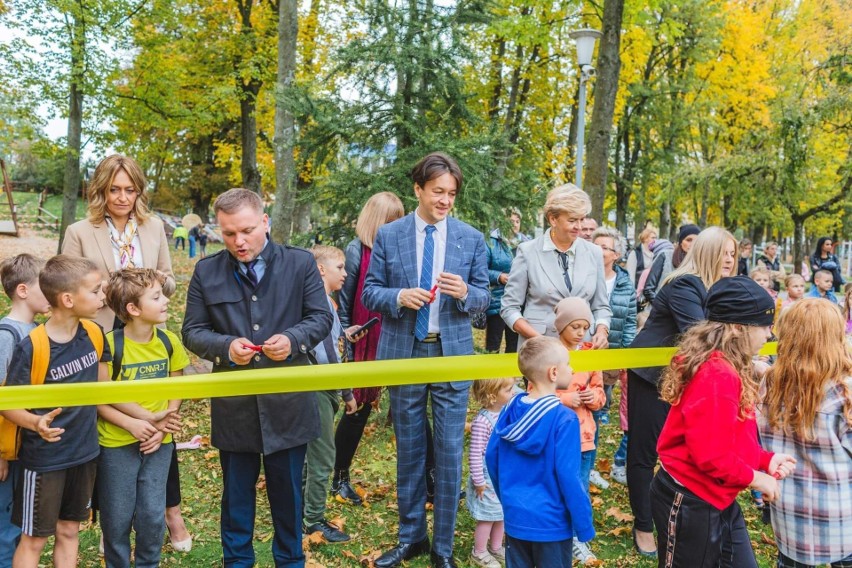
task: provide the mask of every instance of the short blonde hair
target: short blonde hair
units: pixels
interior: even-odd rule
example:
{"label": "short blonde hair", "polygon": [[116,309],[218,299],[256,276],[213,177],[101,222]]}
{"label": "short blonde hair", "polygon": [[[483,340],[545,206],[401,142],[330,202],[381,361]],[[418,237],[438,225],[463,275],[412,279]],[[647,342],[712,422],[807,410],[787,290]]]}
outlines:
{"label": "short blonde hair", "polygon": [[574,184],[568,183],[559,186],[555,188],[548,193],[544,207],[545,218],[557,217],[563,213],[583,218],[589,215],[592,208],[590,199],[588,195]]}
{"label": "short blonde hair", "polygon": [[84,284],[84,280],[92,273],[100,273],[99,267],[91,260],[87,258],[64,255],[57,255],[48,260],[39,274],[39,286],[45,297],[53,308],[59,307],[59,296],[64,293],[74,293]]}
{"label": "short blonde hair", "polygon": [[327,245],[314,245],[310,250],[317,263],[345,259],[344,252],[339,248]]}
{"label": "short blonde hair", "polygon": [[114,154],[103,159],[96,168],[88,187],[87,193],[88,201],[88,219],[95,224],[99,224],[104,221],[107,210],[107,195],[111,188],[117,173],[121,170],[127,174],[137,194],[132,213],[138,224],[143,224],[150,214],[147,207],[148,201],[148,195],[146,191],[147,182],[144,173],[138,163],[132,158],[118,154]]}
{"label": "short blonde hair", "polygon": [[404,205],[398,196],[391,192],[380,192],[370,197],[364,205],[357,219],[355,230],[357,236],[364,246],[372,248],[377,233],[380,227],[404,216]]}
{"label": "short blonde hair", "polygon": [[127,323],[131,321],[132,317],[127,309],[127,305],[132,303],[138,307],[140,299],[147,289],[153,287],[155,283],[159,283],[162,287],[166,280],[166,276],[152,268],[127,268],[113,272],[110,276],[105,292],[107,306],[112,310],[121,321]]}
{"label": "short blonde hair", "polygon": [[525,341],[518,352],[518,367],[525,378],[529,381],[536,383],[541,383],[546,380],[546,376],[548,369],[564,364],[567,365],[569,360],[569,352],[558,338],[546,336],[536,336]]}
{"label": "short blonde hair", "polygon": [[259,213],[263,214],[263,202],[260,196],[253,191],[242,188],[232,188],[218,196],[214,202],[213,206],[214,210],[214,215],[217,215],[220,211],[227,215],[233,214],[246,206]]}
{"label": "short blonde hair", "polygon": [[472,395],[475,401],[483,408],[488,408],[496,402],[499,391],[508,384],[517,384],[516,378],[511,377],[502,377],[504,378],[487,379],[474,381],[472,388]]}
{"label": "short blonde hair", "polygon": [[799,274],[794,273],[787,276],[784,281],[785,289],[789,287],[795,280],[799,280],[802,284],[806,283],[805,279]]}
{"label": "short blonde hair", "polygon": [[652,226],[650,226],[641,231],[638,237],[639,242],[643,244],[648,240],[652,239],[656,239],[658,236],[658,232],[656,228]]}
{"label": "short blonde hair", "polygon": [[678,268],[672,271],[663,281],[664,285],[683,275],[694,275],[700,278],[707,289],[722,278],[722,267],[724,260],[724,252],[726,244],[730,241],[734,246],[734,256],[736,261],[738,249],[736,239],[729,231],[717,226],[711,226],[701,231],[693,243],[692,247]]}
{"label": "short blonde hair", "polygon": [[756,267],[750,272],[749,276],[753,281],[756,276],[761,275],[767,276],[773,282],[772,272],[767,269],[762,267]]}

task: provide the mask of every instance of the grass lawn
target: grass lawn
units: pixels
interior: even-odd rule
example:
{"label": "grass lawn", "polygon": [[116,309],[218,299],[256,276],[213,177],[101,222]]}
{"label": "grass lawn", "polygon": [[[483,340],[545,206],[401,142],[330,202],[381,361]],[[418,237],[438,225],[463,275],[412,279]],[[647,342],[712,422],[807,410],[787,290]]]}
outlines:
{"label": "grass lawn", "polygon": [[[386,421],[388,402],[384,394],[379,413],[373,413],[352,470],[353,480],[366,491],[366,505],[357,509],[330,500],[327,517],[341,524],[352,537],[351,542],[340,545],[304,542],[309,558],[308,566],[313,568],[363,565],[396,542],[398,516],[395,498],[395,449],[391,426]],[[184,515],[194,539],[192,552],[188,554],[175,553],[168,544],[164,548],[163,565],[206,566],[222,565],[218,526],[221,477],[217,450],[205,445],[201,450],[179,451],[181,470]],[[626,567],[653,567],[657,562],[642,558],[632,550],[630,510],[626,488],[613,482],[610,489],[592,494],[597,535],[591,546],[599,558],[599,566]],[[761,523],[747,493],[742,493],[741,501],[761,567],[772,567],[775,553],[771,528]],[[180,333],[186,290],[194,263],[181,250],[172,258],[179,288],[170,305],[169,329]],[[272,531],[262,480],[258,484],[258,509],[255,536],[258,567],[274,566],[270,552]],[[176,438],[183,442],[196,434],[209,436],[209,400],[186,401],[183,408],[184,433]],[[618,405],[614,403],[610,424],[603,427],[598,455],[598,469],[606,473],[621,436],[617,413]],[[474,523],[465,506],[460,505],[456,535],[456,556],[460,566],[468,566]],[[95,528],[87,527],[80,534],[80,566],[101,566],[97,548],[99,533]],[[422,557],[406,564],[413,568],[428,567],[428,557]],[[478,409],[472,403],[468,414],[471,420]],[[48,550],[43,559],[44,565],[51,565]],[[478,345],[484,344],[483,332],[478,332]],[[209,249],[214,253],[222,245],[210,245]],[[5,298],[0,303],[5,312],[7,304]]]}

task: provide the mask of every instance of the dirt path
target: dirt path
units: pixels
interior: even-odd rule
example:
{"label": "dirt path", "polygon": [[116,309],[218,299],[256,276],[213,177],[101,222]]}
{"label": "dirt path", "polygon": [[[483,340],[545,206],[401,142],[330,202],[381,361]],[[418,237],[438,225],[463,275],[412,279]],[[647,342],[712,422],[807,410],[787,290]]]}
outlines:
{"label": "dirt path", "polygon": [[20,236],[16,238],[11,236],[4,235],[0,235],[0,260],[25,252],[29,253],[44,259],[48,259],[57,253],[58,237],[47,237],[40,234],[31,229],[23,228],[19,232]]}

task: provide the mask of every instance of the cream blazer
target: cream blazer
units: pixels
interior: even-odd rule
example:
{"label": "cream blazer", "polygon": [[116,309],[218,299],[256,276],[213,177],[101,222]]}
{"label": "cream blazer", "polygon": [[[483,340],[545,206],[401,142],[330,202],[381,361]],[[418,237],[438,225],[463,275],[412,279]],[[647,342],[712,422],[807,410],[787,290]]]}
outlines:
{"label": "cream blazer", "polygon": [[[69,226],[66,231],[61,252],[68,255],[83,257],[96,263],[106,279],[110,273],[117,269],[108,226],[105,220],[96,225],[86,218]],[[167,275],[167,280],[163,288],[166,295],[171,296],[175,289],[175,281],[171,263],[169,245],[165,232],[163,222],[152,214],[144,223],[138,225],[137,233],[141,244],[141,251],[144,267],[156,269]],[[104,305],[95,321],[102,326],[105,332],[112,330],[115,316],[114,312]]]}

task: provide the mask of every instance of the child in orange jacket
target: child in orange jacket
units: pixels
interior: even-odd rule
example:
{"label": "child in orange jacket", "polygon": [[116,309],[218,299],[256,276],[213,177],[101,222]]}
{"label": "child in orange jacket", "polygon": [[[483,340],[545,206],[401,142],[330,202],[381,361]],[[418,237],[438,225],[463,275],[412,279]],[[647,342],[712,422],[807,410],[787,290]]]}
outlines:
{"label": "child in orange jacket", "polygon": [[[580,422],[582,460],[581,465],[581,478],[588,489],[590,471],[594,462],[596,425],[592,412],[603,408],[606,398],[603,386],[603,379],[601,371],[581,372],[575,371],[568,389],[557,391],[557,395],[564,405],[576,412]],[[560,301],[555,308],[556,315],[555,324],[560,340],[570,351],[592,349],[592,343],[583,341],[594,321],[589,304],[581,298],[569,297]]]}
{"label": "child in orange jacket", "polygon": [[[592,412],[603,408],[606,398],[601,371],[582,372],[574,371],[571,381],[567,389],[557,390],[556,394],[565,406],[573,410],[577,415],[580,423],[581,445],[581,454],[580,477],[588,494],[590,473],[594,463],[596,451],[595,436],[597,426]],[[589,304],[581,298],[569,297],[560,301],[555,308],[555,326],[561,341],[569,351],[592,349],[592,343],[583,341],[594,321]],[[597,558],[588,547],[589,543],[582,543],[574,538],[572,555],[584,565]]]}

